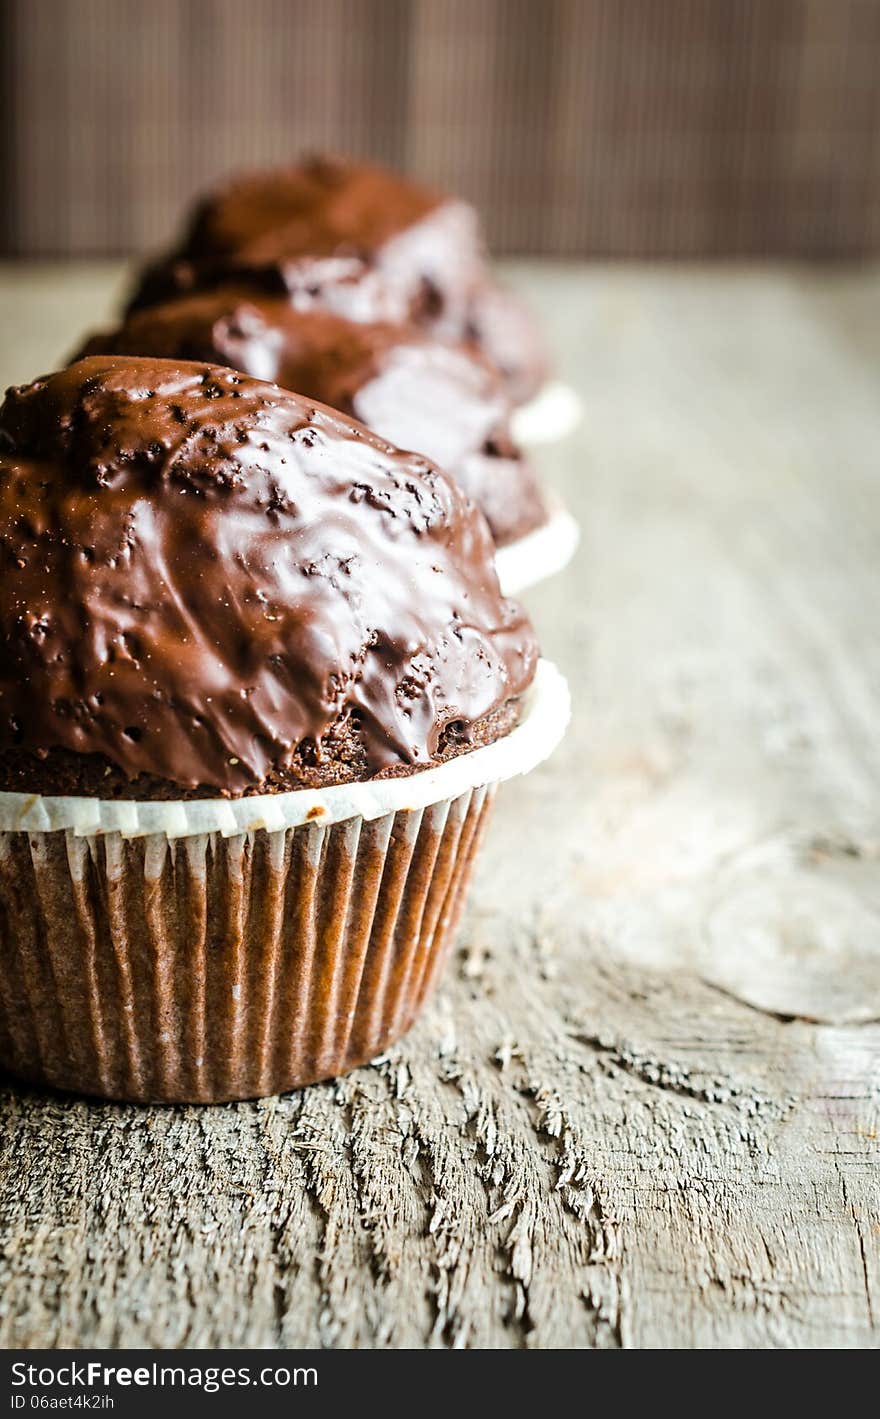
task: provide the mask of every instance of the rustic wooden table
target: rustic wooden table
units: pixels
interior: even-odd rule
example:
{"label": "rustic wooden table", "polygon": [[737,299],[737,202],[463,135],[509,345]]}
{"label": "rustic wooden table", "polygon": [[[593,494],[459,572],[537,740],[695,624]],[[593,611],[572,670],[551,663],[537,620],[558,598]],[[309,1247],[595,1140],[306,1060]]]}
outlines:
{"label": "rustic wooden table", "polygon": [[[0,1098],[0,1344],[7,1346],[869,1346],[880,1337],[880,1196],[877,1141],[880,1094],[880,469],[880,277],[801,270],[638,270],[520,265],[514,273],[545,312],[564,373],[582,390],[588,417],[578,435],[539,460],[582,521],[583,545],[573,569],[529,598],[547,651],[569,673],[577,709],[568,741],[547,767],[503,791],[456,954],[441,993],[410,1037],[383,1060],[340,1081],[260,1103],[211,1109],[102,1106],[6,1086]],[[24,379],[55,363],[107,302],[116,270],[11,270],[2,275],[5,380]]]}

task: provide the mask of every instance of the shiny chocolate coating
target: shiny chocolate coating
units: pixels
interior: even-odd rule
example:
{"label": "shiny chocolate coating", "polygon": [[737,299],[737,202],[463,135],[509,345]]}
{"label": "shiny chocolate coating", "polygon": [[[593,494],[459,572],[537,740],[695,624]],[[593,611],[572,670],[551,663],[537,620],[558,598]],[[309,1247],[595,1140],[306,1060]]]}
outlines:
{"label": "shiny chocolate coating", "polygon": [[227,796],[255,790],[308,742],[318,760],[342,724],[358,734],[366,777],[427,767],[451,726],[459,736],[521,695],[533,677],[538,647],[524,611],[499,593],[487,523],[451,480],[424,458],[402,452],[323,406],[226,369],[203,364],[97,355],[7,394],[0,416],[0,757],[62,752],[101,757],[133,781],[146,774],[186,790],[202,787]]}
{"label": "shiny chocolate coating", "polygon": [[444,196],[377,166],[322,155],[282,169],[244,174],[205,197],[197,207],[180,245],[145,271],[130,303],[130,309],[159,302],[179,293],[242,277],[271,291],[303,292],[309,261],[317,263],[315,281],[326,303],[355,319],[358,282],[377,275],[372,296],[360,298],[369,318],[442,318],[456,331],[463,330],[470,293],[482,277],[483,255],[475,212],[468,204]]}
{"label": "shiny chocolate coating", "polygon": [[381,322],[355,322],[321,308],[298,309],[282,296],[264,294],[239,286],[223,286],[133,313],[118,329],[91,337],[80,354],[110,353],[201,360],[230,366],[252,376],[271,381],[350,415],[399,447],[417,450],[453,473],[486,514],[495,541],[501,546],[542,524],[547,514],[532,470],[509,436],[509,405],[497,373],[474,350],[433,340],[414,327]]}

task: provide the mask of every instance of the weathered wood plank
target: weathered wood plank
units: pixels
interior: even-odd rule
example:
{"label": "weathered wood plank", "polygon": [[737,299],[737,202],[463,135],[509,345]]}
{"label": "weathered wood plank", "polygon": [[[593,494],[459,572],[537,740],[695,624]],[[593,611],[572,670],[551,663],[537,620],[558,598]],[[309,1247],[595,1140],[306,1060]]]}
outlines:
{"label": "weathered wood plank", "polygon": [[[343,1080],[282,1099],[218,1109],[149,1110],[87,1104],[6,1087],[0,1105],[0,1345],[867,1346],[880,1335],[880,893],[877,416],[880,369],[880,280],[871,275],[520,268],[519,275],[545,309],[567,369],[587,398],[588,419],[576,440],[541,457],[585,525],[577,567],[531,597],[545,645],[570,673],[578,708],[569,741],[550,765],[503,793],[448,981],[422,1022],[386,1059]],[[3,277],[6,378],[23,378],[70,346],[110,277],[103,269],[80,285],[56,274]]]}

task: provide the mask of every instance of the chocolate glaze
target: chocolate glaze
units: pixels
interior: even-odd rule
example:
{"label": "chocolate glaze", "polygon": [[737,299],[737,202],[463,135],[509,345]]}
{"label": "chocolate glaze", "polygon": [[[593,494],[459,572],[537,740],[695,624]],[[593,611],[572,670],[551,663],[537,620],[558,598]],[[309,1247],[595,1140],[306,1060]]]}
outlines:
{"label": "chocolate glaze", "polygon": [[386,323],[356,323],[323,309],[298,310],[285,298],[227,286],[133,313],[118,329],[91,337],[81,354],[112,353],[203,360],[236,368],[254,377],[273,381],[357,418],[382,437],[402,447],[416,449],[453,473],[486,513],[495,542],[504,545],[544,522],[546,512],[532,471],[509,436],[508,401],[493,369],[475,351],[433,340],[415,328]]}
{"label": "chocolate glaze", "polygon": [[346,308],[332,262],[344,262],[353,305],[358,276],[380,275],[389,309],[378,311],[379,294],[374,286],[374,305],[367,318],[408,315],[447,319],[457,331],[463,329],[470,292],[482,277],[483,259],[475,212],[467,204],[441,195],[376,166],[322,156],[282,169],[241,175],[201,200],[179,247],[147,269],[131,300],[130,309],[161,301],[181,291],[209,286],[232,275],[257,281],[268,289],[303,290],[303,262],[313,258],[319,261],[318,284],[342,312],[359,319],[352,307]]}
{"label": "chocolate glaze", "polygon": [[451,726],[467,742],[469,727],[504,710],[531,682],[538,652],[526,613],[499,593],[486,521],[452,482],[425,459],[399,451],[326,408],[228,370],[201,364],[95,356],[7,394],[0,416],[0,756],[97,755],[132,782],[145,775],[186,788],[240,795],[268,780],[307,742],[318,760],[343,725],[357,731],[364,776],[429,766]]}
{"label": "chocolate glaze", "polygon": [[129,311],[234,281],[271,295],[287,295],[299,309],[320,305],[357,321],[414,320],[440,339],[473,341],[501,374],[514,403],[530,398],[547,374],[547,358],[533,316],[519,297],[495,283],[486,266],[476,215],[467,203],[445,197],[379,167],[319,156],[287,168],[242,175],[205,197],[198,205],[180,244],[143,271],[129,305]]}

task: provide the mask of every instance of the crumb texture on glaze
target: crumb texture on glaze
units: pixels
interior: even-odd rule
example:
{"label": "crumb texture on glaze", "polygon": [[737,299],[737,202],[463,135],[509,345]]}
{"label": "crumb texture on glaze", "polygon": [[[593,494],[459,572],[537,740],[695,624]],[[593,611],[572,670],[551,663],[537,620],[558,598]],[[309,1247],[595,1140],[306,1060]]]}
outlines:
{"label": "crumb texture on glaze", "polygon": [[270,787],[294,756],[322,782],[412,771],[510,727],[513,703],[533,678],[538,649],[525,613],[499,592],[487,523],[452,482],[425,459],[401,452],[330,410],[222,368],[155,360],[95,357],[9,393],[0,416],[0,744],[6,788],[28,787],[9,775],[10,763],[45,761],[48,755],[96,756],[115,780],[154,789],[153,781],[232,794]]}

